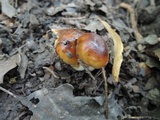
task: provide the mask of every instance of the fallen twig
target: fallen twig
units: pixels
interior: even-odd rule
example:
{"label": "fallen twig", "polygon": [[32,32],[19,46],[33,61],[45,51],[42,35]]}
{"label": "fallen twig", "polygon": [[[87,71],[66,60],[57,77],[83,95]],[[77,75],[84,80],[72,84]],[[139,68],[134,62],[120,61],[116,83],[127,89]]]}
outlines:
{"label": "fallen twig", "polygon": [[138,31],[136,18],[134,9],[128,4],[126,3],[121,3],[119,6],[128,10],[130,14],[131,25],[134,32],[135,39],[136,39],[138,43],[141,39],[142,41],[142,36],[139,31]]}
{"label": "fallen twig", "polygon": [[148,116],[132,116],[128,115],[124,118],[130,120],[150,120],[154,119],[155,120],[159,120],[159,118],[155,118]]}
{"label": "fallen twig", "polygon": [[43,69],[48,71],[49,72],[53,75],[53,77],[58,79],[59,78],[52,70],[47,67],[43,67]]}
{"label": "fallen twig", "polygon": [[1,90],[6,93],[14,97],[15,98],[16,98],[18,97],[11,92],[0,86],[0,90]]}
{"label": "fallen twig", "polygon": [[105,93],[105,106],[106,110],[105,113],[107,119],[108,117],[108,87],[106,73],[104,67],[102,67],[102,73],[104,81]]}
{"label": "fallen twig", "polygon": [[65,20],[79,20],[87,18],[85,17],[87,16],[83,16],[79,17],[68,17],[70,18],[63,17],[60,19]]}

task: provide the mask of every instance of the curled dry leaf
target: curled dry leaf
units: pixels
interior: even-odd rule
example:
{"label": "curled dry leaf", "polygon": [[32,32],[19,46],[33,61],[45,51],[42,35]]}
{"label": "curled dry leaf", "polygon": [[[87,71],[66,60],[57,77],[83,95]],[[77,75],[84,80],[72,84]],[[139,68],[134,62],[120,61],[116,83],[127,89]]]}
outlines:
{"label": "curled dry leaf", "polygon": [[114,44],[114,60],[112,70],[112,74],[115,81],[116,82],[118,82],[118,79],[120,70],[121,64],[123,60],[122,51],[123,53],[123,46],[120,36],[112,29],[108,23],[102,20],[98,17],[99,21],[104,25],[109,34],[113,40]]}

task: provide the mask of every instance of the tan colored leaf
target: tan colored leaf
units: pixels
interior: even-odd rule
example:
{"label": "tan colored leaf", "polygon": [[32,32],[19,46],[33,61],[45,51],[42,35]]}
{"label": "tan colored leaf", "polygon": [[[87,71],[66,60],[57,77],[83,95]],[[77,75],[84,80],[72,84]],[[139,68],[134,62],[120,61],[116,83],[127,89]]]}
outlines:
{"label": "tan colored leaf", "polygon": [[112,70],[112,74],[115,81],[118,82],[119,75],[121,64],[123,60],[122,51],[123,53],[123,46],[120,36],[112,29],[108,23],[102,20],[98,17],[98,18],[103,25],[104,25],[110,36],[113,40],[114,44],[114,60]]}

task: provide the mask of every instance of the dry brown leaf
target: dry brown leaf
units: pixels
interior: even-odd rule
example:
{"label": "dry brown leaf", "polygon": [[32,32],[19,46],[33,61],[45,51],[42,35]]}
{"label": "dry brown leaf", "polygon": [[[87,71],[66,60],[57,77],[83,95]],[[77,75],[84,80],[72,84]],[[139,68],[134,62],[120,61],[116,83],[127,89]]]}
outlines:
{"label": "dry brown leaf", "polygon": [[106,29],[109,33],[109,34],[113,40],[114,44],[114,60],[112,70],[112,74],[115,81],[116,82],[118,82],[119,75],[121,64],[123,60],[122,51],[123,53],[123,46],[120,36],[112,29],[108,23],[102,20],[98,17],[99,21],[104,25]]}

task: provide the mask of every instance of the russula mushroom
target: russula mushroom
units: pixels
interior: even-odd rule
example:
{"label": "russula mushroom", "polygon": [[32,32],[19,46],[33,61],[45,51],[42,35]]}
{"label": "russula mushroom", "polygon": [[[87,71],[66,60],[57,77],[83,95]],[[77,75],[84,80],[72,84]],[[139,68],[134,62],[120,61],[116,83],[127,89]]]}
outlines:
{"label": "russula mushroom", "polygon": [[80,66],[79,65],[78,60],[76,54],[76,40],[83,34],[85,33],[80,30],[71,28],[69,29],[56,30],[52,29],[52,31],[56,34],[57,34],[58,39],[55,42],[54,47],[55,45],[55,50],[57,54],[63,61],[64,62],[72,66],[73,68],[78,69],[79,69]]}
{"label": "russula mushroom", "polygon": [[102,68],[103,67],[107,65],[109,59],[108,48],[106,43],[104,39],[100,36],[94,33],[86,33],[82,35],[78,38],[77,42],[76,51],[76,53],[79,60],[80,60],[87,65],[96,69]]}
{"label": "russula mushroom", "polygon": [[[98,69],[103,67],[106,65],[107,65],[109,59],[108,48],[106,43],[104,39],[100,36],[94,33],[84,33],[83,31],[76,29],[70,28],[72,29],[53,30],[52,28],[52,31],[58,35],[58,38],[55,42],[55,50],[58,56],[66,63],[72,66],[74,69],[78,70],[82,70],[86,69],[84,67],[86,66],[89,70]],[[82,65],[83,64],[85,65]]]}

